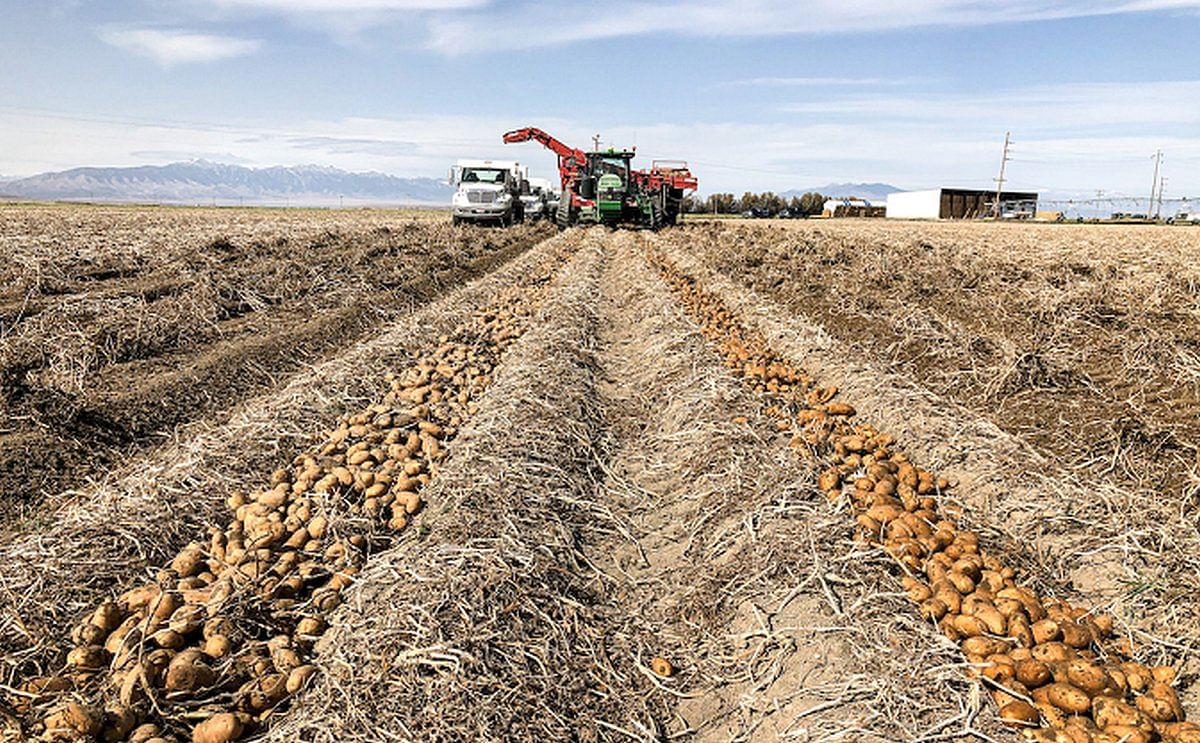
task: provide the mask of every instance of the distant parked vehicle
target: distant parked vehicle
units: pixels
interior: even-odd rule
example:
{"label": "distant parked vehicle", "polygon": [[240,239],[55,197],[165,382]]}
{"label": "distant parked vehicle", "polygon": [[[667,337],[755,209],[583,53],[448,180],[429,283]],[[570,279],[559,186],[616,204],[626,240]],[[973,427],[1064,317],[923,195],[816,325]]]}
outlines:
{"label": "distant parked vehicle", "polygon": [[1200,224],[1200,212],[1180,212],[1166,221],[1170,224],[1191,224],[1193,225]]}
{"label": "distant parked vehicle", "polygon": [[[532,177],[528,179],[529,185],[528,193],[520,197],[523,204],[525,219],[532,221],[550,218],[556,212],[548,207],[549,196],[552,192],[550,183],[547,179]],[[555,200],[555,210],[557,207],[557,200]]]}
{"label": "distant parked vehicle", "polygon": [[773,217],[774,213],[769,209],[761,207],[754,207],[747,210],[742,213],[743,218],[758,219],[768,219]]}

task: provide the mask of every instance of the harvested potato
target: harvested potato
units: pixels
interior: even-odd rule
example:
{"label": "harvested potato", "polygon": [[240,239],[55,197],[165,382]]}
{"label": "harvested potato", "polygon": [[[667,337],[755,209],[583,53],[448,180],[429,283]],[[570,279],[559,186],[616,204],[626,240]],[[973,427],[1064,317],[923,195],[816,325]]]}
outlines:
{"label": "harvested potato", "polygon": [[668,678],[674,675],[675,669],[672,663],[665,658],[659,656],[652,659],[650,665],[653,672],[657,675],[664,678]]}
{"label": "harvested potato", "polygon": [[1048,701],[1061,710],[1070,714],[1079,714],[1091,710],[1091,700],[1085,692],[1069,683],[1055,682],[1045,687]]}
{"label": "harvested potato", "polygon": [[1041,716],[1037,709],[1028,703],[1020,700],[1015,700],[1007,704],[999,710],[1000,717],[1007,724],[1020,727],[1037,726],[1040,722]]}
{"label": "harvested potato", "polygon": [[229,713],[218,713],[202,722],[194,728],[192,738],[193,743],[229,743],[238,739],[244,731],[244,726],[235,714]]}

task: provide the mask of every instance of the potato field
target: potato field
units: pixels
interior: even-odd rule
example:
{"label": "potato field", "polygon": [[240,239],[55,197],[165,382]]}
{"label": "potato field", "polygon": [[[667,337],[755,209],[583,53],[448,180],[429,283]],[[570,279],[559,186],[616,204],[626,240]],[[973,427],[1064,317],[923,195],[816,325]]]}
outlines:
{"label": "potato field", "polygon": [[1080,743],[1200,743],[1200,530],[1200,230],[1056,225],[900,223],[844,220],[780,223],[693,222],[664,231],[451,228],[445,215],[382,212],[0,206],[0,742],[461,741],[1034,741]]}

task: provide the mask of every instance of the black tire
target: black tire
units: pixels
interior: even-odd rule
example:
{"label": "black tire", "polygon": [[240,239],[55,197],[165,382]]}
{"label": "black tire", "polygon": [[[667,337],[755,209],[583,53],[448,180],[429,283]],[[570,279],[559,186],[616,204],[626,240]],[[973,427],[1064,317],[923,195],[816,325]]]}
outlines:
{"label": "black tire", "polygon": [[650,230],[657,231],[666,225],[666,214],[660,197],[655,197],[651,199]]}
{"label": "black tire", "polygon": [[564,191],[556,212],[555,221],[560,230],[565,230],[572,226],[572,218],[570,198],[570,194]]}
{"label": "black tire", "polygon": [[462,220],[459,216],[455,215],[452,218],[452,225],[456,227],[461,225]]}

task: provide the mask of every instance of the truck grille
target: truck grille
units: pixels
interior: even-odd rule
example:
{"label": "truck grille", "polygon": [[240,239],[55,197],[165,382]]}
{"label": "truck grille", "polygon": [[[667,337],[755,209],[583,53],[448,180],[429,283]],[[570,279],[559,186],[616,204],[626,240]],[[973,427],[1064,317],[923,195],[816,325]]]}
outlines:
{"label": "truck grille", "polygon": [[493,203],[496,199],[496,192],[492,191],[467,191],[468,203]]}

